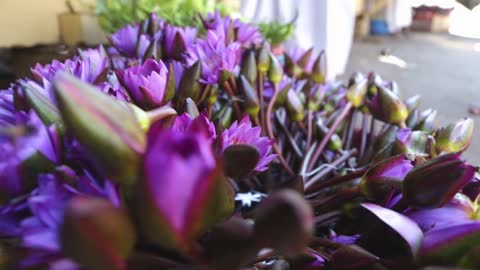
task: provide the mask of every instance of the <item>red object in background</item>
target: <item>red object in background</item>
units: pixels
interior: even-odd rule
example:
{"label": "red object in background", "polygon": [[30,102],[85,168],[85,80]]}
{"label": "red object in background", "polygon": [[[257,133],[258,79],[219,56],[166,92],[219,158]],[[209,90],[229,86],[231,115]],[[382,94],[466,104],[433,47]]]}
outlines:
{"label": "red object in background", "polygon": [[448,30],[448,18],[453,8],[449,9],[443,9],[438,7],[430,6],[421,6],[413,9],[413,15],[412,30],[420,31],[433,32],[443,32]]}

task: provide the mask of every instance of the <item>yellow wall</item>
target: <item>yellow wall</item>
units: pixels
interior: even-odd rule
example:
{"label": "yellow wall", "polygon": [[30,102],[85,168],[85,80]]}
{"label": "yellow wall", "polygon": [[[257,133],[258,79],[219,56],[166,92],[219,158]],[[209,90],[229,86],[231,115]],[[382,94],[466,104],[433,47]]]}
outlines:
{"label": "yellow wall", "polygon": [[[37,44],[46,44],[59,42],[60,34],[59,35],[58,15],[67,11],[66,0],[0,0],[0,47],[23,46],[31,46]],[[81,9],[81,2],[93,4],[94,0],[72,0],[76,8]]]}

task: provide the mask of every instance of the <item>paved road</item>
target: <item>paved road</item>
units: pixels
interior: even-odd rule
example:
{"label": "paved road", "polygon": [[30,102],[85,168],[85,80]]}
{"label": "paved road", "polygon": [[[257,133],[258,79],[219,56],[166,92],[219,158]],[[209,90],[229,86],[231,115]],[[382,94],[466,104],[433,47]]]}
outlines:
{"label": "paved road", "polygon": [[[434,108],[440,112],[440,123],[444,124],[469,115],[468,110],[469,105],[476,102],[480,105],[480,40],[475,40],[460,38],[444,34],[425,34],[413,33],[406,36],[379,38],[374,38],[354,44],[346,74],[350,74],[354,71],[367,72],[371,70],[377,71],[383,78],[397,80],[404,98],[420,93],[422,97],[422,108]],[[465,155],[467,159],[480,165],[480,116],[472,116],[475,120],[475,132],[472,145]],[[399,58],[395,61],[400,64],[390,64],[379,61],[381,49],[388,49],[391,55]],[[406,62],[406,67],[398,67],[403,65],[402,60]]]}

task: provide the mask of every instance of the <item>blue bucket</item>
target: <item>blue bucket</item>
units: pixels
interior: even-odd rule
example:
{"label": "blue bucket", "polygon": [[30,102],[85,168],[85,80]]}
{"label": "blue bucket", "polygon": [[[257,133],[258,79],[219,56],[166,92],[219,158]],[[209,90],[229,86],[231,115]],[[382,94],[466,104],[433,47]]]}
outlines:
{"label": "blue bucket", "polygon": [[370,22],[370,34],[373,35],[388,35],[389,33],[388,25],[385,20],[376,19],[372,19]]}

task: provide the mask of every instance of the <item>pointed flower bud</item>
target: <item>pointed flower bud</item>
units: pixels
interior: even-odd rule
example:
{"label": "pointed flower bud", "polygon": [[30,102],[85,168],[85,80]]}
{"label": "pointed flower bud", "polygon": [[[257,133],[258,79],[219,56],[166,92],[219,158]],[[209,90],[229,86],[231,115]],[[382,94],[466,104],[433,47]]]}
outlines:
{"label": "pointed flower bud", "polygon": [[162,58],[162,52],[160,48],[159,41],[156,39],[154,39],[149,45],[146,50],[144,55],[143,56],[141,61],[144,62],[151,58],[155,60],[158,60]]}
{"label": "pointed flower bud", "polygon": [[259,50],[256,58],[258,72],[262,74],[266,74],[270,68],[269,49],[266,44],[263,44]]}
{"label": "pointed flower bud", "polygon": [[178,111],[182,109],[185,103],[186,98],[190,98],[196,102],[200,98],[201,88],[202,88],[199,82],[200,77],[202,73],[202,64],[200,60],[192,65],[188,68],[184,70],[183,74],[179,83],[178,90],[173,100],[174,108]]}
{"label": "pointed flower bud", "polygon": [[298,56],[293,58],[296,59],[296,63],[304,70],[306,71],[310,71],[313,65],[314,58],[312,57],[314,52],[314,51],[313,47],[306,50],[304,51],[303,49],[299,50],[301,48],[297,48],[297,54],[295,54]]}
{"label": "pointed flower bud", "polygon": [[384,87],[378,87],[378,94],[372,97],[367,104],[368,107],[372,115],[376,118],[382,121],[392,124],[402,124],[406,120],[408,116],[408,112],[407,108],[403,102],[398,96],[388,89]]}
{"label": "pointed flower bud", "polygon": [[133,249],[135,240],[135,231],[126,213],[123,209],[117,208],[107,200],[92,198],[76,197],[71,200],[66,207],[63,222],[60,229],[60,240],[63,252],[87,269],[97,270],[112,269],[127,269],[126,260],[130,253]]}
{"label": "pointed flower bud", "polygon": [[22,85],[24,91],[25,97],[29,105],[35,112],[46,126],[51,126],[49,125],[55,124],[60,134],[64,134],[64,125],[59,112],[57,108],[49,98],[35,88],[30,84],[26,83]]}
{"label": "pointed flower bud", "polygon": [[357,108],[363,105],[365,96],[367,92],[367,84],[368,80],[362,75],[357,75],[350,85],[347,90],[347,98],[350,103],[352,103],[353,106]]}
{"label": "pointed flower bud", "polygon": [[470,144],[472,138],[474,127],[474,121],[470,118],[466,118],[451,124],[442,129],[438,131],[435,137],[436,141],[435,145],[437,152],[442,153],[449,153],[462,152],[466,150]]}
{"label": "pointed flower bud", "polygon": [[314,63],[312,68],[312,72],[311,76],[314,83],[323,84],[325,83],[326,63],[326,55],[323,50],[316,59]]}
{"label": "pointed flower bud", "polygon": [[401,129],[397,132],[396,139],[393,145],[393,154],[410,154],[416,156],[424,156],[430,154],[427,153],[429,145],[429,137],[428,133],[421,131],[413,131],[407,128],[408,129]]}
{"label": "pointed flower bud", "polygon": [[409,115],[406,121],[406,126],[411,129],[414,129],[419,123],[420,117],[420,113],[417,109],[413,109],[415,110],[410,111]]}
{"label": "pointed flower bud", "polygon": [[257,79],[257,68],[255,56],[255,52],[252,50],[247,50],[249,51],[245,51],[241,65],[241,72],[240,72],[248,81],[251,85],[255,85],[255,83]]}
{"label": "pointed flower bud", "polygon": [[409,112],[411,112],[419,107],[420,103],[420,99],[421,99],[420,95],[415,95],[409,98],[405,101],[405,105],[406,105]]}
{"label": "pointed flower bud", "polygon": [[195,118],[200,114],[197,107],[195,103],[191,98],[187,98],[185,101],[185,105],[184,109],[185,113],[187,113],[190,117]]}
{"label": "pointed flower bud", "polygon": [[289,115],[293,121],[301,121],[304,119],[305,115],[304,109],[304,105],[296,91],[292,89],[290,89],[287,94],[287,100],[286,105]]}
{"label": "pointed flower bud", "polygon": [[168,24],[166,24],[163,30],[163,44],[162,48],[165,56],[177,60],[181,60],[182,56],[185,52],[187,48],[193,44],[196,38],[197,33],[197,29],[192,27],[179,27]]}
{"label": "pointed flower bud", "polygon": [[[309,109],[313,111],[318,111],[320,108],[327,92],[328,90],[328,86],[326,85],[317,84],[310,88],[309,97],[307,101],[308,106],[308,110]],[[305,84],[308,85],[308,83]]]}
{"label": "pointed flower bud", "polygon": [[[333,151],[337,151],[341,149],[343,145],[343,144],[342,140],[338,134],[334,133],[331,137],[328,144],[328,149],[332,150]],[[315,122],[315,132],[317,135],[319,140],[320,140],[328,133],[328,129],[323,122],[322,118],[318,118]]]}
{"label": "pointed flower bud", "polygon": [[257,93],[253,88],[245,76],[241,75],[240,80],[241,84],[241,88],[243,92],[244,102],[244,106],[246,111],[249,115],[253,117],[257,116],[260,110],[260,106]]}
{"label": "pointed flower bud", "polygon": [[427,109],[420,113],[420,116],[417,124],[414,129],[424,131],[430,133],[434,132],[437,128],[437,111],[432,109]]}
{"label": "pointed flower bud", "polygon": [[139,159],[145,148],[145,135],[131,109],[127,104],[112,98],[90,85],[84,83],[70,75],[61,72],[55,81],[55,92],[60,113],[69,133],[73,135],[80,143],[90,161],[107,177],[113,181],[124,184],[132,184],[136,177]]}
{"label": "pointed flower bud", "polygon": [[275,84],[277,84],[281,82],[283,77],[283,69],[277,58],[274,55],[270,54],[270,66],[268,75],[271,82]]}
{"label": "pointed flower bud", "polygon": [[136,191],[136,212],[139,229],[144,239],[151,243],[171,249],[176,249],[188,253],[198,238],[214,224],[230,215],[234,207],[233,190],[228,182],[223,176],[221,164],[217,164],[208,139],[202,132],[180,132],[173,130],[164,130],[161,126],[151,127],[148,136],[148,149],[144,157],[143,166],[143,176]]}
{"label": "pointed flower bud", "polygon": [[414,168],[408,173],[403,182],[403,198],[411,205],[421,207],[439,207],[450,201],[459,190],[464,186],[473,178],[475,171],[474,167],[461,160],[459,154],[448,154],[436,158]]}
{"label": "pointed flower bud", "polygon": [[401,190],[401,183],[407,174],[413,167],[412,162],[407,159],[405,155],[398,155],[380,162],[371,167],[363,177],[360,183],[360,188],[363,194],[370,200],[383,200],[387,198],[393,190]]}
{"label": "pointed flower bud", "polygon": [[285,73],[290,77],[297,78],[301,76],[303,71],[302,70],[295,62],[290,56],[290,55],[286,53],[285,52],[283,56],[285,60],[285,66],[284,64],[285,69]]}
{"label": "pointed flower bud", "polygon": [[313,212],[311,207],[300,194],[292,190],[281,190],[267,197],[255,210],[255,224],[254,228],[256,239],[263,246],[269,247],[273,248],[281,254],[287,256],[293,256],[302,253],[309,242],[312,236],[314,228],[313,216]]}

